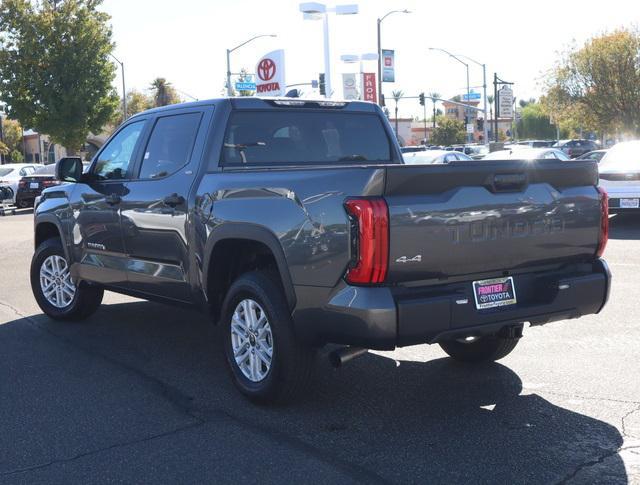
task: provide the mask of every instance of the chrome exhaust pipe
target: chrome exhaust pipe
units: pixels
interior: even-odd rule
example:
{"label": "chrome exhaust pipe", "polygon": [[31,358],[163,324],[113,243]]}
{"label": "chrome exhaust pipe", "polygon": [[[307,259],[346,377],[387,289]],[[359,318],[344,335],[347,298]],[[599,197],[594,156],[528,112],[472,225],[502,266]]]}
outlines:
{"label": "chrome exhaust pipe", "polygon": [[344,348],[336,349],[329,353],[329,360],[331,364],[335,369],[339,368],[348,362],[367,353],[368,349],[356,347],[342,347]]}

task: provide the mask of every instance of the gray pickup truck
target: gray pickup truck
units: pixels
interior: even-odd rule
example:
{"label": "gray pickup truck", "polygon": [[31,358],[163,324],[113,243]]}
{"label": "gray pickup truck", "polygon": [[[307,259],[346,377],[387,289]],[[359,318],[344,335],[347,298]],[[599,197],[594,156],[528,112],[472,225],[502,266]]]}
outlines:
{"label": "gray pickup truck", "polygon": [[99,308],[104,290],[203,309],[219,327],[232,380],[245,395],[257,401],[284,401],[308,385],[316,351],[324,344],[338,344],[330,354],[336,366],[370,349],[390,350],[400,346],[437,342],[451,358],[471,362],[501,359],[515,348],[525,323],[536,325],[598,313],[607,302],[611,275],[601,256],[608,238],[607,197],[597,188],[598,172],[594,162],[526,161],[464,161],[441,165],[405,165],[390,126],[381,110],[371,103],[244,98],[191,103],[151,110],[132,117],[117,130],[97,154],[86,174],[78,158],[65,158],[57,163],[57,177],[66,183],[45,190],[35,212],[35,249],[31,269],[31,284],[37,302],[47,315],[60,320],[85,319]]}

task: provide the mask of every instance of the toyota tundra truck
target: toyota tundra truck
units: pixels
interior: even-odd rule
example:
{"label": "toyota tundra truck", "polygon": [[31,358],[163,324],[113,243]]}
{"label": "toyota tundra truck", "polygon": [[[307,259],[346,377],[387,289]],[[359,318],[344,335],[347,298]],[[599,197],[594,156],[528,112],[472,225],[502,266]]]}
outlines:
{"label": "toyota tundra truck", "polygon": [[97,153],[85,174],[79,158],[64,158],[57,163],[57,178],[64,183],[45,190],[35,210],[35,249],[30,272],[33,294],[43,312],[57,320],[84,320],[99,308],[105,290],[150,300],[199,308],[218,325],[231,378],[240,391],[251,399],[263,402],[285,401],[300,393],[311,379],[315,354],[324,344],[332,344],[331,358],[338,365],[370,349],[389,350],[404,346],[438,343],[452,359],[472,363],[501,359],[516,347],[525,324],[538,325],[600,312],[608,299],[611,276],[602,256],[608,237],[607,196],[598,186],[597,164],[587,161],[460,161],[436,165],[405,165],[395,136],[382,110],[375,104],[354,101],[236,98],[191,103],[150,110],[129,118]]}

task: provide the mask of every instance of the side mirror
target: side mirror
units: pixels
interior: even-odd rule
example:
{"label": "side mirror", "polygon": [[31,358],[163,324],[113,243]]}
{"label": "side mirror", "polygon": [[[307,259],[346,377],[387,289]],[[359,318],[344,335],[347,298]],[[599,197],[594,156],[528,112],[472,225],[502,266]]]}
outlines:
{"label": "side mirror", "polygon": [[63,157],[56,163],[55,174],[57,179],[63,182],[74,182],[72,183],[80,182],[83,174],[83,168],[82,159],[79,157]]}

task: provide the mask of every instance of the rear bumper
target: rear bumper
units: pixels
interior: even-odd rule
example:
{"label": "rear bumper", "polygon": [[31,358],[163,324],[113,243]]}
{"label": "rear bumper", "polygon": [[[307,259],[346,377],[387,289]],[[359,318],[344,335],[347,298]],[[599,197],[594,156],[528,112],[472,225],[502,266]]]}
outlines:
{"label": "rear bumper", "polygon": [[482,335],[496,333],[506,327],[518,326],[525,322],[536,325],[598,313],[606,303],[609,297],[611,274],[603,259],[573,266],[561,270],[547,271],[513,275],[519,303],[511,307],[479,311],[475,309],[471,281],[416,288],[386,287],[353,287],[343,283],[335,289],[312,287],[296,287],[298,305],[293,316],[298,336],[312,342],[354,345],[374,349],[387,350],[402,346],[434,342],[470,335]]}

